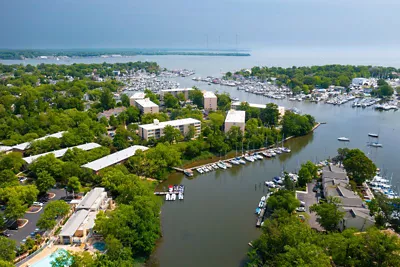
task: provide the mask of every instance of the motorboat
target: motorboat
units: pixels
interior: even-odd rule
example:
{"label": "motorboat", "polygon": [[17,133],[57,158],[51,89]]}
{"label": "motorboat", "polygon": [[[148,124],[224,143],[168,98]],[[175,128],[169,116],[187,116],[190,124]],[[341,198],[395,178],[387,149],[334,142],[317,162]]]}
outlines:
{"label": "motorboat", "polygon": [[215,163],[211,165],[215,170],[220,168],[218,167]]}
{"label": "motorboat", "polygon": [[370,142],[370,146],[375,147],[382,147],[382,144],[376,142],[372,142],[371,144]]}
{"label": "motorboat", "polygon": [[378,134],[374,133],[368,133],[369,138],[370,137],[377,138],[380,136]]}
{"label": "motorboat", "polygon": [[165,200],[168,201],[170,200],[171,196],[168,192],[165,196]]}
{"label": "motorboat", "polygon": [[240,164],[236,159],[232,159],[231,161],[230,159],[230,163],[234,164],[235,165],[239,165]]}
{"label": "motorboat", "polygon": [[198,173],[199,172],[201,174],[202,174],[205,172],[201,169],[203,168],[198,168],[196,169]]}
{"label": "motorboat", "polygon": [[168,192],[171,193],[173,192],[173,187],[174,186],[170,185],[168,187]]}
{"label": "motorboat", "polygon": [[250,156],[246,156],[244,157],[247,161],[251,162],[254,162],[254,158]]}
{"label": "motorboat", "polygon": [[350,139],[345,137],[339,137],[338,139],[339,141],[348,142],[350,141]]}
{"label": "motorboat", "polygon": [[226,169],[227,168],[226,165],[222,164],[224,163],[219,162],[218,161],[217,166],[222,169]]}
{"label": "motorboat", "polygon": [[281,151],[282,151],[286,153],[290,153],[292,151],[290,149],[285,147],[281,147]]}
{"label": "motorboat", "polygon": [[264,195],[261,199],[261,201],[265,201],[266,199],[266,197]]}
{"label": "motorboat", "polygon": [[175,201],[176,199],[176,194],[171,194],[171,199],[169,200]]}
{"label": "motorboat", "polygon": [[238,157],[235,159],[241,164],[246,164],[246,163],[242,158]]}
{"label": "motorboat", "polygon": [[261,212],[261,208],[257,207],[255,211],[255,214],[259,215]]}
{"label": "motorboat", "polygon": [[189,177],[192,177],[193,176],[193,172],[192,171],[188,169],[189,170],[184,170],[184,174]]}
{"label": "motorboat", "polygon": [[270,181],[266,181],[265,184],[267,186],[270,188],[275,188],[276,187],[274,183],[275,182]]}
{"label": "motorboat", "polygon": [[280,148],[275,148],[274,151],[276,154],[282,154],[282,152]]}
{"label": "motorboat", "polygon": [[226,165],[225,166],[228,168],[231,168],[232,166],[232,165],[226,162],[222,163]]}
{"label": "motorboat", "polygon": [[204,172],[209,172],[208,167],[207,169],[204,165],[202,168]]}
{"label": "motorboat", "polygon": [[264,206],[264,201],[260,201],[258,207],[261,208]]}
{"label": "motorboat", "polygon": [[253,157],[257,157],[256,158],[261,160],[262,158],[263,160],[263,157],[257,153],[253,154]]}
{"label": "motorboat", "polygon": [[178,197],[179,200],[183,200],[184,197],[182,192],[179,192]]}

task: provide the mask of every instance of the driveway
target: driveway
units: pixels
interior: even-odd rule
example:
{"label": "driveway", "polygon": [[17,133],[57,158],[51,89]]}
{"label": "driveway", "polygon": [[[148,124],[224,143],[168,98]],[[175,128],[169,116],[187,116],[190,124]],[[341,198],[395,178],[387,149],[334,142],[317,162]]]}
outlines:
{"label": "driveway", "polygon": [[309,211],[309,207],[313,205],[314,204],[318,203],[318,194],[315,192],[313,192],[313,189],[316,183],[314,179],[311,183],[307,184],[307,193],[297,192],[296,194],[298,199],[301,201],[305,202],[305,204],[306,210],[309,215],[309,219],[308,222],[311,228],[315,229],[319,231],[323,231],[324,230],[319,224],[317,221],[317,217],[315,212],[311,213]]}
{"label": "driveway", "polygon": [[28,237],[29,237],[31,232],[34,232],[37,227],[36,224],[39,219],[40,215],[43,213],[44,209],[47,205],[49,203],[52,201],[61,199],[61,198],[66,196],[65,190],[63,189],[52,189],[48,192],[53,193],[55,193],[55,198],[51,199],[46,203],[44,203],[43,208],[37,213],[26,213],[24,217],[22,218],[29,220],[29,221],[23,228],[16,230],[8,230],[12,235],[8,238],[15,240],[18,246],[20,242]]}

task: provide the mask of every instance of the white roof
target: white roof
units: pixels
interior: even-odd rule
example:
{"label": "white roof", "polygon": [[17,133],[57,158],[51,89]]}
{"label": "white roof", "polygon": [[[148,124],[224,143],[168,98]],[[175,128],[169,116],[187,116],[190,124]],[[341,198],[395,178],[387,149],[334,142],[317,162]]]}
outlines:
{"label": "white roof", "polygon": [[61,138],[64,132],[65,131],[63,131],[52,134],[48,135],[47,135],[43,137],[36,139],[30,142],[26,142],[24,143],[18,144],[12,147],[13,149],[17,149],[23,151],[27,149],[30,145],[32,142],[36,141],[43,140],[49,137],[60,138]]}
{"label": "white roof", "polygon": [[[266,104],[260,104],[252,103],[248,103],[250,107],[262,109],[266,108]],[[278,106],[279,113],[282,115],[285,111],[285,107],[281,106]],[[242,102],[234,102],[230,105],[233,106],[237,107],[240,106]]]}
{"label": "white roof", "polygon": [[137,92],[130,97],[132,99],[144,99],[145,97],[145,93],[143,92]]}
{"label": "white roof", "polygon": [[66,153],[68,149],[76,148],[87,151],[96,148],[100,147],[102,146],[96,143],[87,143],[85,144],[84,144],[72,147],[62,149],[44,153],[36,155],[23,158],[23,160],[30,164],[37,159],[48,154],[55,154],[53,155],[57,158],[61,157]]}
{"label": "white roof", "polygon": [[106,189],[99,187],[95,187],[97,188],[94,188],[84,196],[84,197],[77,207],[77,210],[84,209],[90,209],[97,201],[105,190]]}
{"label": "white roof", "polygon": [[12,147],[10,146],[0,146],[0,152],[6,152],[12,150]]}
{"label": "white roof", "polygon": [[104,157],[88,163],[81,166],[81,167],[85,167],[91,169],[95,171],[98,171],[104,168],[111,166],[124,160],[134,155],[135,155],[136,150],[140,150],[144,151],[148,149],[147,147],[143,146],[135,145]]}
{"label": "white roof", "polygon": [[161,129],[168,125],[175,127],[177,126],[190,124],[199,123],[200,123],[200,121],[192,118],[184,118],[186,119],[172,120],[173,121],[160,122],[157,124],[152,123],[152,124],[139,125],[139,127],[148,130],[157,129]]}
{"label": "white roof", "polygon": [[63,227],[61,232],[60,232],[59,236],[73,236],[78,229],[85,220],[87,217],[90,211],[82,209],[77,211],[71,216]]}
{"label": "white roof", "polygon": [[158,105],[153,102],[148,98],[144,99],[136,99],[135,102],[144,108],[145,107],[158,107]]}
{"label": "white roof", "polygon": [[192,88],[177,88],[173,89],[169,89],[161,90],[161,92],[175,92],[190,91],[195,89]]}
{"label": "white roof", "polygon": [[209,91],[205,91],[203,94],[204,98],[217,98],[217,97],[213,92]]}
{"label": "white roof", "polygon": [[245,121],[245,111],[234,110],[230,110],[227,115],[225,121],[226,122],[244,123]]}

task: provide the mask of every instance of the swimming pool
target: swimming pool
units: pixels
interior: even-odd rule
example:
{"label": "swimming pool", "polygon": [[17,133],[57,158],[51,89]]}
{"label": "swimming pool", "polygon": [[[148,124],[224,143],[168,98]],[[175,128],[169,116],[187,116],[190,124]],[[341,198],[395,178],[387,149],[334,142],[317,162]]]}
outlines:
{"label": "swimming pool", "polygon": [[53,261],[64,252],[68,252],[64,249],[59,249],[55,251],[55,252],[48,256],[30,266],[35,267],[50,267],[52,266],[51,263]]}
{"label": "swimming pool", "polygon": [[105,250],[105,246],[106,246],[104,242],[95,242],[93,245],[93,247],[101,252],[104,252]]}

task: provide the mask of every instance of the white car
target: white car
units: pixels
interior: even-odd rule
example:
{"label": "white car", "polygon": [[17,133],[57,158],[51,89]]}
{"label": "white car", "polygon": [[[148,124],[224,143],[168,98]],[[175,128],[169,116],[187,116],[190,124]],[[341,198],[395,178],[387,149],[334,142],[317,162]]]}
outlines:
{"label": "white car", "polygon": [[297,210],[295,211],[300,212],[305,212],[306,211],[305,207],[299,207],[295,209]]}
{"label": "white car", "polygon": [[42,207],[43,205],[43,203],[39,202],[33,202],[32,206],[33,205],[34,206],[38,206]]}

